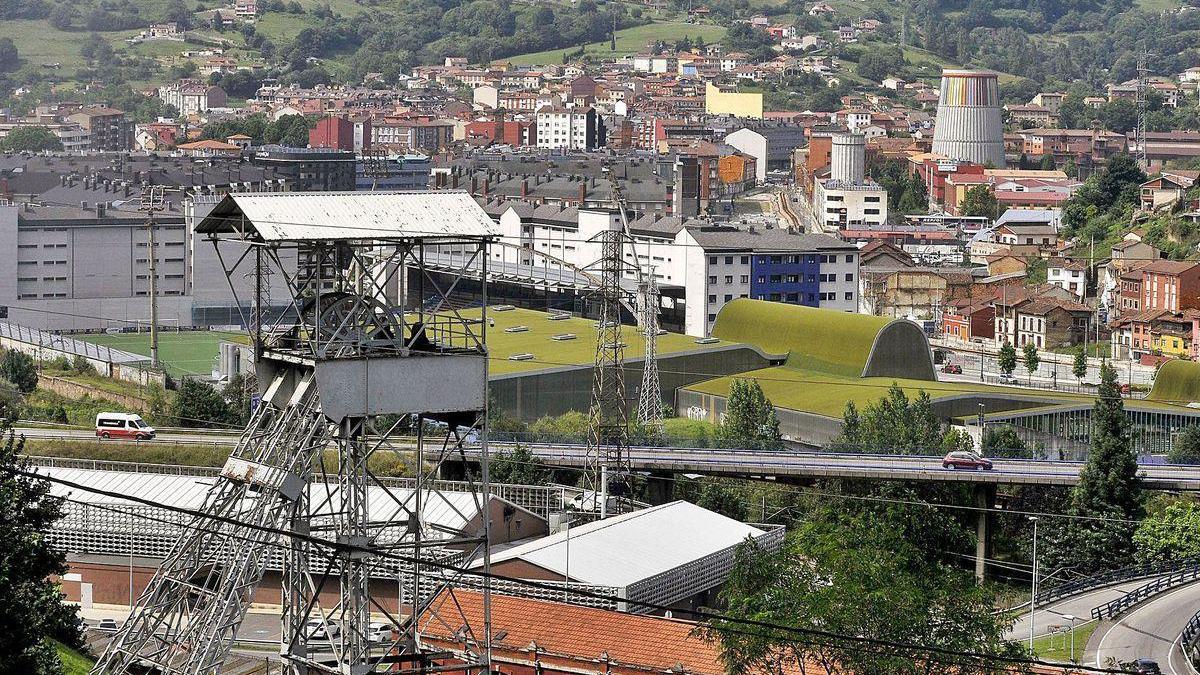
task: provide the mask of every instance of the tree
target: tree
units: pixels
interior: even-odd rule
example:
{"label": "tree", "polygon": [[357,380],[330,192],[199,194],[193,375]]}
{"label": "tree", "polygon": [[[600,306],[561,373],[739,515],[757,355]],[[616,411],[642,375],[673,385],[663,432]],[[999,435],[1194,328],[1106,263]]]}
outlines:
{"label": "tree", "polygon": [[524,485],[549,485],[553,480],[553,472],[524,445],[518,444],[513,450],[499,453],[491,460],[489,468],[489,478],[491,482]]}
{"label": "tree", "polygon": [[[873,639],[996,655],[1018,656],[1021,647],[1005,642],[1006,620],[993,614],[991,590],[976,584],[970,572],[928,558],[911,537],[902,520],[882,514],[840,513],[828,508],[817,519],[804,521],[791,533],[780,552],[768,552],[752,541],[741,543],[735,553],[733,569],[721,596],[728,616],[739,621],[714,620],[702,627],[702,634],[717,643],[726,672],[813,672],[818,669],[830,674],[919,672],[931,674],[962,673],[961,664],[930,661],[929,654],[903,648],[867,649],[855,637],[831,638],[827,636],[869,636]],[[765,624],[786,626],[795,630],[757,628]]]}
{"label": "tree", "polygon": [[1200,464],[1200,426],[1191,425],[1184,428],[1176,437],[1167,455],[1168,462],[1175,464]]}
{"label": "tree", "polygon": [[993,424],[985,427],[981,441],[981,451],[984,456],[1002,458],[1018,458],[1027,456],[1025,441],[1016,432],[1012,424]]}
{"label": "tree", "polygon": [[1072,373],[1082,386],[1082,379],[1086,376],[1088,367],[1087,355],[1082,346],[1074,355],[1072,367]]}
{"label": "tree", "polygon": [[83,647],[82,627],[73,606],[63,603],[63,596],[50,577],[67,573],[64,552],[53,547],[45,535],[63,514],[62,499],[50,496],[50,483],[30,475],[28,461],[22,458],[24,439],[15,438],[9,421],[1,420],[0,433],[4,439],[0,449],[0,509],[5,514],[0,526],[0,630],[0,654],[4,655],[0,671],[33,675],[59,675],[62,671],[52,639],[76,648]]}
{"label": "tree", "polygon": [[249,420],[251,415],[252,397],[258,391],[256,376],[239,373],[229,379],[222,389],[221,394],[228,408],[230,419],[239,426],[244,426]]}
{"label": "tree", "polygon": [[998,366],[1001,372],[1006,376],[1011,376],[1017,365],[1017,354],[1015,349],[1009,342],[1005,342],[1001,347],[998,354]]}
{"label": "tree", "polygon": [[773,448],[780,446],[781,438],[778,419],[773,406],[756,380],[747,380],[735,379],[731,385],[725,413],[722,423],[723,433],[728,440],[756,448]]}
{"label": "tree", "polygon": [[834,444],[840,449],[849,452],[900,454],[922,454],[941,447],[946,440],[942,426],[933,412],[929,395],[922,390],[915,399],[910,399],[903,389],[893,383],[884,397],[867,405],[860,414],[853,402],[847,403],[843,416],[843,431]]}
{"label": "tree", "polygon": [[52,151],[62,150],[62,143],[48,128],[39,126],[20,126],[9,132],[7,136],[0,140],[0,151],[10,153]]}
{"label": "tree", "polygon": [[18,51],[11,38],[0,38],[0,72],[7,72],[15,70],[20,67],[20,61]]}
{"label": "tree", "polygon": [[1099,393],[1091,414],[1092,431],[1089,455],[1080,475],[1080,482],[1072,489],[1068,506],[1069,514],[1088,518],[1058,524],[1049,534],[1046,550],[1047,560],[1054,566],[1071,565],[1080,573],[1092,573],[1119,566],[1134,556],[1133,533],[1144,512],[1143,499],[1136,456],[1130,443],[1128,418],[1125,413],[1115,369],[1107,363],[1101,365]]}
{"label": "tree", "polygon": [[78,16],[78,13],[74,7],[73,3],[58,3],[50,13],[48,20],[52,27],[63,31],[71,29],[73,23]]}
{"label": "tree", "polygon": [[197,379],[190,378],[183,380],[174,398],[171,413],[179,427],[202,428],[229,426],[235,426],[237,422],[221,393],[211,386]]}
{"label": "tree", "polygon": [[1040,364],[1040,360],[1036,346],[1032,341],[1024,345],[1022,359],[1029,376],[1031,384],[1032,375],[1036,372]]}
{"label": "tree", "polygon": [[981,184],[967,190],[959,209],[961,215],[972,217],[984,217],[994,220],[1001,214],[999,202],[990,186]]}
{"label": "tree", "polygon": [[703,480],[701,489],[695,500],[696,504],[701,507],[740,521],[744,521],[748,518],[747,502],[734,490],[722,480],[710,478]]}
{"label": "tree", "polygon": [[0,359],[0,377],[12,383],[22,393],[29,393],[35,391],[38,381],[37,368],[33,358],[21,351],[10,349],[4,351]]}
{"label": "tree", "polygon": [[1196,536],[1200,529],[1200,504],[1190,499],[1179,498],[1160,511],[1152,514],[1140,523],[1133,537],[1139,560],[1150,563],[1167,562],[1192,558],[1200,558],[1200,537]]}

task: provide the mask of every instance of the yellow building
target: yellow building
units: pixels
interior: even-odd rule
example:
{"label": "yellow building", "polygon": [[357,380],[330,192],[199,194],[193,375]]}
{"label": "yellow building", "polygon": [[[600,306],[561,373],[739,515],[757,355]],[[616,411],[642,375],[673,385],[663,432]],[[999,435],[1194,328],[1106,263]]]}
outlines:
{"label": "yellow building", "polygon": [[763,95],[759,93],[739,93],[732,91],[726,91],[708,82],[705,91],[705,111],[709,114],[731,115],[739,117],[756,118],[763,118]]}

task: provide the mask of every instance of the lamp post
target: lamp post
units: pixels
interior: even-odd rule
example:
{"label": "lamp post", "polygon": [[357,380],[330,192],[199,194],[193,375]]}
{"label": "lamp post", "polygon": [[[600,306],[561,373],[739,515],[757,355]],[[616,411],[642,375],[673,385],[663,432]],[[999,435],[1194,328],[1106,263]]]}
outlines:
{"label": "lamp post", "polygon": [[1029,648],[1031,653],[1033,652],[1035,632],[1036,612],[1036,602],[1038,569],[1037,548],[1037,529],[1038,517],[1034,516],[1029,517],[1033,524],[1032,551],[1032,572],[1030,616]]}
{"label": "lamp post", "polygon": [[1074,637],[1074,623],[1078,618],[1069,614],[1065,614],[1061,616],[1070,622],[1070,658],[1071,662],[1075,662]]}

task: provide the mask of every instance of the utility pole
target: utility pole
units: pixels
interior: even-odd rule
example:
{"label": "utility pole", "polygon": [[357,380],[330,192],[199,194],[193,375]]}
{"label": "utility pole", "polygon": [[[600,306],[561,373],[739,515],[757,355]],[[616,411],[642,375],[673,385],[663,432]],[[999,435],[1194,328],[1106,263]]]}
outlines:
{"label": "utility pole", "polygon": [[159,368],[158,339],[157,275],[156,250],[156,231],[155,214],[164,209],[165,195],[165,186],[145,184],[142,190],[140,210],[146,214],[148,234],[148,293],[150,301],[150,355],[152,368]]}

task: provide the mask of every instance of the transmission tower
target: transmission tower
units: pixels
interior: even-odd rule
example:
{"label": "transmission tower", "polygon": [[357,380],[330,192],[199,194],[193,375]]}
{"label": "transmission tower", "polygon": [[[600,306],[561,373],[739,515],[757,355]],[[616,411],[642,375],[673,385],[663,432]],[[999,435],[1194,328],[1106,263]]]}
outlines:
{"label": "transmission tower", "polygon": [[601,518],[609,516],[607,503],[610,492],[619,499],[627,493],[630,470],[628,459],[628,415],[624,379],[624,343],[622,339],[621,310],[623,298],[621,282],[625,268],[623,257],[625,246],[624,232],[606,229],[596,237],[601,245],[601,284],[594,297],[599,304],[599,315],[591,402],[588,421],[588,464],[585,474],[585,486],[599,502]]}
{"label": "transmission tower", "polygon": [[[257,320],[252,337],[262,398],[237,445],[208,492],[204,507],[188,524],[92,671],[96,674],[213,675],[225,660],[266,570],[280,570],[282,618],[280,654],[288,675],[369,675],[373,673],[430,673],[455,664],[456,673],[488,673],[491,649],[489,558],[490,508],[486,414],[487,388],[486,315],[464,318],[448,295],[457,284],[437,281],[423,264],[426,247],[457,246],[468,258],[486,260],[491,227],[482,213],[476,222],[466,195],[374,193],[343,197],[336,203],[327,195],[229,194],[195,230],[212,241],[236,300],[240,265],[272,266],[291,302],[269,325]],[[384,300],[391,276],[406,265],[419,275],[431,296],[410,313]],[[470,457],[482,467],[478,479],[470,473],[458,497],[443,493],[434,476],[448,460],[468,464],[463,441],[477,438]],[[460,504],[468,491],[479,528],[450,532],[424,505]],[[401,486],[371,473],[371,458],[390,453],[407,463],[414,478]],[[305,226],[255,220],[266,198],[292,213],[318,214]],[[430,625],[454,626],[462,642],[450,649],[427,644],[422,633]],[[482,616],[468,617],[452,594],[464,586],[483,595]],[[438,212],[437,225],[388,221],[390,213]],[[392,639],[377,643],[369,625],[380,616],[394,627]],[[412,420],[418,432],[415,448],[396,444],[399,427]],[[363,213],[372,227],[345,234],[356,225],[342,215]],[[465,578],[459,570],[481,560],[485,577]],[[371,590],[382,581],[390,581],[394,594]],[[256,306],[261,307],[265,288],[255,283]],[[430,433],[425,421],[437,421],[440,432]]]}
{"label": "transmission tower", "polygon": [[638,405],[638,421],[651,436],[661,436],[663,432],[663,419],[661,385],[658,368],[656,343],[659,330],[658,317],[659,291],[652,266],[639,285],[639,301],[641,312],[640,320],[645,343],[645,358]]}
{"label": "transmission tower", "polygon": [[1136,157],[1140,165],[1145,169],[1148,165],[1146,147],[1146,139],[1148,108],[1147,97],[1149,67],[1148,63],[1149,55],[1144,44],[1138,56],[1135,102],[1137,113],[1137,123],[1135,131],[1135,142],[1137,146],[1137,153]]}
{"label": "transmission tower", "polygon": [[158,333],[158,291],[156,225],[155,214],[165,209],[165,186],[143,184],[139,209],[146,215],[148,236],[148,295],[150,303],[150,349],[151,367],[159,368]]}
{"label": "transmission tower", "polygon": [[366,150],[365,149],[363,154],[364,176],[372,179],[372,191],[377,190],[380,179],[386,179],[393,175],[392,168],[389,159],[389,155],[386,149],[381,147],[374,147]]}

